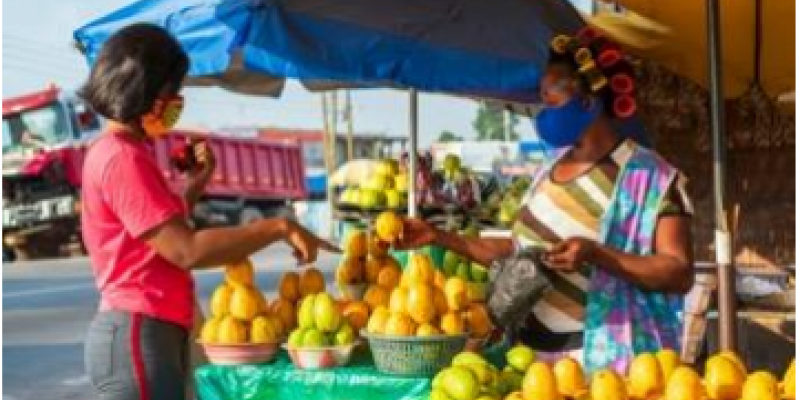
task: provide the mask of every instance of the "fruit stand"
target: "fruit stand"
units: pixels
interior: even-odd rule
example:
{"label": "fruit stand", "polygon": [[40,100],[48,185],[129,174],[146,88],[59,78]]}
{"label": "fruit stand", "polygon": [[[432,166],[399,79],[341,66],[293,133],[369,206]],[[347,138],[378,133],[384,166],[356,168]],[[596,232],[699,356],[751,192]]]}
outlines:
{"label": "fruit stand", "polygon": [[[407,212],[412,216],[441,217],[448,228],[468,228],[479,202],[472,184],[461,175],[462,169],[449,164],[443,172],[445,183],[438,194],[434,185],[417,186],[418,179],[434,179],[417,155],[417,94],[410,90],[411,154],[405,179],[392,166],[362,187],[343,192],[338,211],[343,217],[364,222],[364,229],[351,231],[344,244],[346,252],[336,273],[337,297],[327,292],[319,270],[308,268],[301,274],[287,273],[281,281],[277,298],[270,302],[254,284],[252,264],[232,265],[212,298],[211,312],[199,339],[213,363],[195,371],[201,399],[336,399],[373,398],[451,400],[559,400],[567,398],[699,400],[705,398],[739,400],[794,398],[794,363],[784,371],[753,371],[732,351],[713,355],[703,369],[680,364],[678,353],[669,349],[638,355],[625,376],[605,368],[588,379],[575,360],[565,356],[551,365],[537,360],[534,351],[523,346],[509,346],[490,324],[480,287],[485,283],[485,268],[464,262],[457,254],[443,254],[441,262],[422,250],[414,253],[401,263],[383,244],[393,242],[402,223],[392,210],[403,210],[402,182],[407,183]],[[374,83],[472,96],[478,93],[505,101],[531,101],[524,96],[535,86],[544,57],[540,47],[502,49],[503,43],[519,43],[520,36],[536,43],[558,32],[575,32],[583,23],[572,9],[555,0],[535,2],[510,2],[506,10],[474,4],[467,22],[480,21],[485,13],[500,12],[498,19],[508,21],[508,32],[499,29],[497,37],[453,22],[454,30],[412,39],[424,42],[417,48],[396,40],[409,32],[371,33],[398,52],[398,59],[388,64],[384,53],[342,46],[338,39],[344,32],[356,42],[365,27],[359,21],[379,21],[390,29],[402,29],[409,15],[439,12],[440,18],[452,18],[450,10],[415,9],[414,3],[387,1],[385,5],[398,13],[394,23],[385,23],[392,13],[382,9],[380,18],[361,10],[376,9],[375,4],[352,4],[334,13],[339,26],[309,12],[313,5],[298,1],[252,7],[215,9],[209,2],[187,2],[186,9],[159,8],[161,2],[143,2],[76,32],[91,59],[108,33],[128,21],[145,19],[162,23],[175,13],[193,10],[198,18],[207,17],[206,35],[191,35],[200,23],[170,27],[185,47],[220,50],[192,53],[192,83],[221,85],[242,92],[274,95],[285,77],[299,78],[311,88],[324,89]],[[304,32],[328,52],[313,51],[285,36],[264,34],[291,30],[286,27],[313,27]],[[495,210],[500,225],[507,224],[514,203],[525,189],[515,188],[510,196],[502,194]],[[429,33],[436,27],[451,27],[433,18],[410,29]],[[246,86],[259,72],[271,85]],[[452,50],[467,47],[474,51],[454,58]],[[270,29],[253,29],[269,22],[277,24]],[[230,34],[237,26],[249,35]],[[371,68],[352,65],[353,58]],[[227,52],[246,48],[244,55]],[[434,207],[455,202],[457,207]],[[446,43],[455,36],[461,43]],[[323,27],[337,31],[329,36]],[[247,72],[246,65],[258,67]]]}

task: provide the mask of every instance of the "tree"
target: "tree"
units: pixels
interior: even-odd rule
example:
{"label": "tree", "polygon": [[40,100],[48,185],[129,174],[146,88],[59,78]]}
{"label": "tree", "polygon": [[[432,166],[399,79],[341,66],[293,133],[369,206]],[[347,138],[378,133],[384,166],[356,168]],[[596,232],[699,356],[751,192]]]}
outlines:
{"label": "tree", "polygon": [[[514,141],[519,140],[519,135],[515,129],[519,121],[518,117],[511,112],[508,121],[504,116],[505,111],[491,108],[485,103],[482,103],[478,109],[476,117],[473,123],[473,127],[477,133],[477,140],[510,140]],[[508,137],[506,137],[506,130],[508,130]]]}
{"label": "tree", "polygon": [[461,141],[464,139],[450,131],[445,130],[441,132],[438,141],[441,142],[446,142]]}

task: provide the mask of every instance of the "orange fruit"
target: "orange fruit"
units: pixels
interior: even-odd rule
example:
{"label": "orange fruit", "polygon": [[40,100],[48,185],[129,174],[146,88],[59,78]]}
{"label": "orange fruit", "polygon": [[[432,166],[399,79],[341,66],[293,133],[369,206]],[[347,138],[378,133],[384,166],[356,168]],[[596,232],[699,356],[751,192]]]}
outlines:
{"label": "orange fruit", "polygon": [[419,253],[412,253],[407,269],[404,275],[408,276],[409,283],[433,283],[435,269],[430,258],[427,254]]}
{"label": "orange fruit", "polygon": [[434,306],[436,310],[437,315],[441,316],[449,312],[449,308],[447,302],[444,292],[440,290],[434,290]]}
{"label": "orange fruit", "polygon": [[250,321],[262,312],[263,300],[263,296],[257,289],[247,286],[243,286],[235,286],[231,295],[229,307],[229,314],[240,321]]}
{"label": "orange fruit", "polygon": [[291,302],[297,302],[300,298],[300,276],[295,272],[291,271],[283,274],[279,283],[279,296]]}
{"label": "orange fruit", "polygon": [[300,290],[302,297],[304,297],[310,294],[314,294],[319,293],[325,290],[325,284],[323,274],[317,269],[312,267],[305,270],[301,276],[300,281]]}
{"label": "orange fruit", "polygon": [[465,326],[464,321],[462,317],[459,313],[454,312],[450,312],[443,315],[440,322],[440,328],[443,333],[452,335],[456,334],[460,334],[465,332]]}
{"label": "orange fruit", "polygon": [[244,260],[244,261],[226,266],[225,271],[225,278],[227,283],[233,286],[253,286],[254,282],[254,268],[250,260]]}
{"label": "orange fruit", "polygon": [[336,272],[336,281],[343,284],[354,284],[364,280],[365,270],[364,264],[361,259],[361,258],[353,256],[346,256],[341,262]]}
{"label": "orange fruit", "polygon": [[345,241],[345,245],[344,249],[346,254],[351,257],[358,258],[366,256],[368,251],[368,244],[366,232],[359,230],[354,230],[349,232]]}
{"label": "orange fruit", "polygon": [[365,327],[369,319],[369,305],[362,301],[352,301],[345,306],[342,313],[344,317],[355,331],[359,331]]}
{"label": "orange fruit", "polygon": [[402,313],[406,312],[406,308],[408,300],[408,291],[406,288],[398,287],[392,290],[389,301],[389,310],[394,313]]}
{"label": "orange fruit", "polygon": [[570,398],[581,398],[580,396],[587,391],[587,387],[582,367],[576,360],[570,357],[565,357],[558,360],[554,366],[553,370],[556,380],[559,392],[564,396]]}
{"label": "orange fruit", "polygon": [[387,322],[390,316],[390,313],[386,307],[381,305],[374,309],[368,321],[366,330],[371,333],[376,333],[380,334],[384,333]]}
{"label": "orange fruit", "polygon": [[386,322],[384,333],[388,335],[411,336],[415,334],[416,330],[416,326],[409,316],[403,313],[396,312],[392,312]]}
{"label": "orange fruit", "polygon": [[423,283],[418,283],[412,285],[408,291],[408,295],[406,303],[406,310],[411,317],[416,323],[421,324],[432,322],[436,316],[436,309],[434,301],[434,290],[430,285]]}
{"label": "orange fruit", "polygon": [[465,281],[458,277],[450,277],[446,282],[444,291],[448,306],[449,309],[455,311],[463,310],[468,306],[469,302],[467,294],[467,285]]}
{"label": "orange fruit", "polygon": [[447,278],[443,272],[437,269],[434,273],[433,285],[440,290],[444,290],[445,283]]}
{"label": "orange fruit", "polygon": [[[562,398],[557,385],[555,374],[549,365],[543,362],[536,362],[529,367],[524,376],[522,384],[522,390],[523,398],[527,399],[548,400],[561,400]],[[592,397],[595,399],[607,399],[607,397]]]}
{"label": "orange fruit", "polygon": [[425,323],[418,326],[416,332],[416,336],[427,336],[440,335],[441,331],[434,325],[430,323]]}
{"label": "orange fruit", "polygon": [[271,312],[280,319],[284,327],[288,330],[294,329],[297,325],[297,315],[294,304],[288,300],[283,298],[278,298],[271,304]]}
{"label": "orange fruit", "polygon": [[375,257],[384,257],[388,255],[390,244],[381,240],[374,232],[370,235],[369,242],[369,255]]}
{"label": "orange fruit", "polygon": [[402,233],[403,229],[403,219],[395,213],[391,211],[384,211],[378,215],[375,221],[375,228],[378,238],[384,242],[393,243],[397,241]]}
{"label": "orange fruit", "polygon": [[394,288],[398,286],[400,281],[401,273],[400,269],[393,266],[386,266],[382,267],[377,277],[377,284],[384,287],[388,289]]}
{"label": "orange fruit", "polygon": [[364,296],[364,301],[369,305],[372,310],[375,310],[379,306],[388,306],[390,294],[388,290],[380,286],[376,285],[371,285],[368,289]]}
{"label": "orange fruit", "polygon": [[371,256],[366,260],[365,271],[365,278],[368,283],[376,283],[380,272],[383,266],[383,262],[381,258]]}
{"label": "orange fruit", "polygon": [[212,295],[210,304],[211,306],[212,315],[219,318],[222,317],[228,313],[231,296],[233,292],[233,286],[223,282],[215,290]]}
{"label": "orange fruit", "polygon": [[476,338],[485,338],[492,332],[492,324],[487,310],[484,304],[480,303],[471,303],[466,313],[466,317],[467,325],[471,335]]}

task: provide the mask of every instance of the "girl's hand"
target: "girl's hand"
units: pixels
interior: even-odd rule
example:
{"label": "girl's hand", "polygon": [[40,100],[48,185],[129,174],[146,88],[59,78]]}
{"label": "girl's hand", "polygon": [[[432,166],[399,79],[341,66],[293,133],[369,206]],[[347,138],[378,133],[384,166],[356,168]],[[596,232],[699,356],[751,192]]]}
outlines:
{"label": "girl's hand", "polygon": [[300,265],[306,265],[315,262],[318,256],[319,250],[323,250],[339,254],[341,250],[332,244],[316,236],[298,224],[292,221],[287,221],[286,236],[286,243],[294,249],[293,254]]}
{"label": "girl's hand", "polygon": [[406,219],[404,222],[403,231],[397,243],[394,244],[394,247],[399,250],[405,250],[419,248],[434,243],[437,235],[437,229],[420,219]]}
{"label": "girl's hand", "polygon": [[543,256],[543,260],[546,265],[555,271],[568,273],[571,272],[576,272],[588,264],[597,248],[598,244],[591,240],[579,237],[574,237],[563,241],[555,246]]}
{"label": "girl's hand", "polygon": [[190,172],[193,178],[197,178],[206,179],[210,178],[214,171],[216,166],[216,158],[207,141],[203,140],[202,141],[196,142],[192,144],[192,148],[195,158],[197,161],[197,168],[193,171]]}

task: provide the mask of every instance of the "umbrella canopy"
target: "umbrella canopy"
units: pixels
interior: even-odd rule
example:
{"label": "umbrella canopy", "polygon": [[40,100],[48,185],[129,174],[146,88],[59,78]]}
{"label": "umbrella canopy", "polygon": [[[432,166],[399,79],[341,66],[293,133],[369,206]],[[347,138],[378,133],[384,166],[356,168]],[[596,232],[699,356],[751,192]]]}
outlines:
{"label": "umbrella canopy", "polygon": [[75,31],[75,37],[91,63],[96,58],[105,40],[122,27],[137,22],[148,22],[164,27],[177,38],[189,55],[191,84],[220,86],[236,92],[275,96],[281,93],[284,78],[300,79],[311,90],[320,90],[347,87],[412,87],[426,91],[443,92],[519,101],[535,101],[535,89],[548,55],[548,40],[558,33],[572,33],[584,25],[581,17],[568,2],[561,0],[442,0],[433,2],[429,0],[286,0],[142,0],[94,21]]}
{"label": "umbrella canopy", "polygon": [[[720,7],[720,27],[722,48],[723,92],[725,98],[739,98],[756,85],[772,98],[794,91],[795,77],[795,1],[747,0],[729,0]],[[632,53],[653,61],[708,88],[708,59],[706,2],[694,0],[613,0],[615,4],[622,6],[624,10],[603,9],[593,15],[587,17],[587,21],[630,49]]]}

